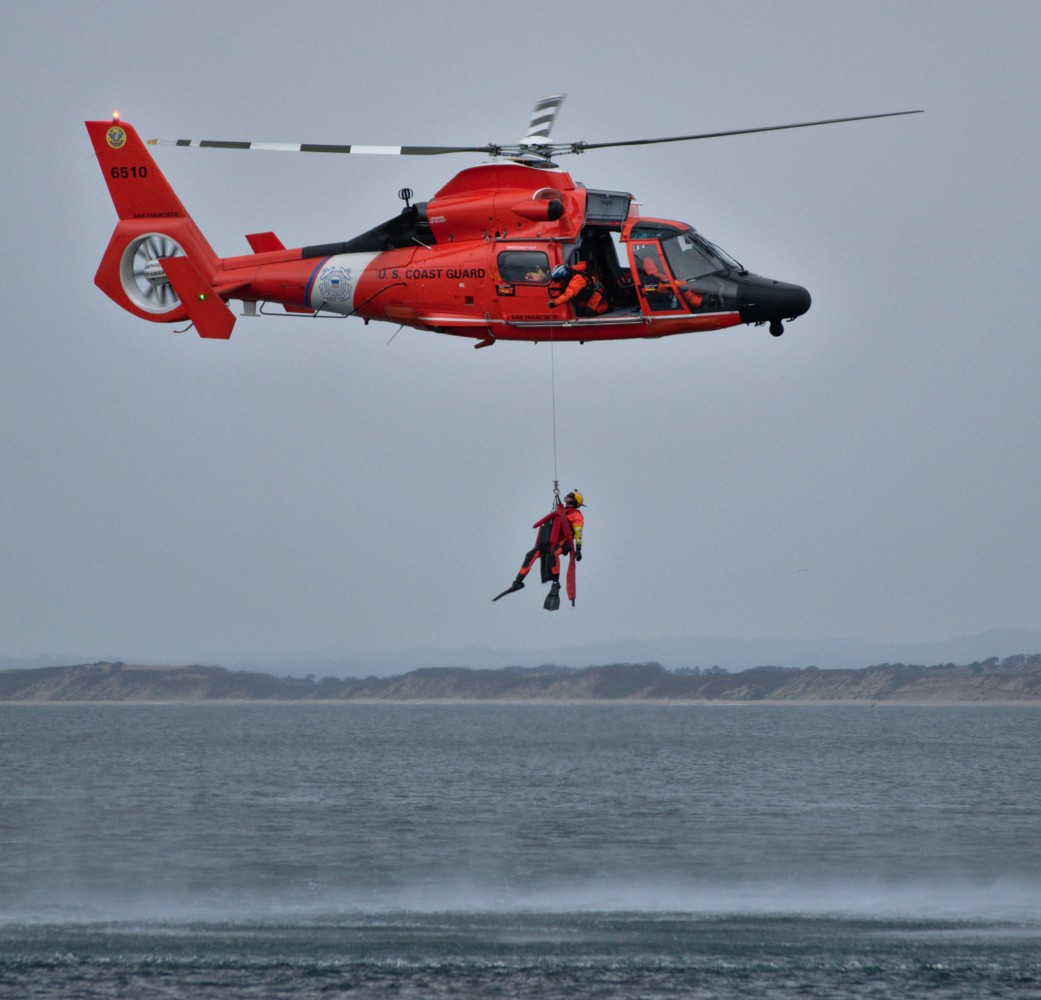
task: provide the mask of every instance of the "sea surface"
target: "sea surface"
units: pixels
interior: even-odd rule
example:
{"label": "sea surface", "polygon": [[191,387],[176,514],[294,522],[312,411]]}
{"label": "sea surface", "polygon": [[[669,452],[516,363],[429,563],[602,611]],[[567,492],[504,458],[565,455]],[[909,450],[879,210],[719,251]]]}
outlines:
{"label": "sea surface", "polygon": [[739,998],[1040,997],[1041,989],[1041,708],[763,705],[4,705],[0,706],[0,997],[209,998],[461,997]]}

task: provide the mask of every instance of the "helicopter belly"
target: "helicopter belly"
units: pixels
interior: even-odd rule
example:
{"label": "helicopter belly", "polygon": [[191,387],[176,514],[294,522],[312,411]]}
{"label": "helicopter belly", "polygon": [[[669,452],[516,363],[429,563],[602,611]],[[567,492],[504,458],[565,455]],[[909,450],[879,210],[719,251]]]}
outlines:
{"label": "helicopter belly", "polygon": [[618,315],[606,314],[594,317],[574,319],[554,324],[537,322],[511,321],[495,329],[495,338],[504,340],[543,341],[571,341],[588,342],[630,339],[655,339],[666,336],[722,329],[738,325],[741,321],[739,313],[728,311],[708,314],[661,317],[647,317],[631,313]]}

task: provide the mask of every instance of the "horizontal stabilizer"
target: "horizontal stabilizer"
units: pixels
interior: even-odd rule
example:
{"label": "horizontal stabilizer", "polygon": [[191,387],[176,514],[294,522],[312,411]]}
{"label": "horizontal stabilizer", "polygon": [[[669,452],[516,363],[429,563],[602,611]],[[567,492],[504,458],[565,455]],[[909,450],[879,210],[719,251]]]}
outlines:
{"label": "horizontal stabilizer", "polygon": [[278,237],[272,232],[263,232],[265,233],[247,234],[246,238],[251,248],[255,254],[268,252],[285,250],[286,248]]}
{"label": "horizontal stabilizer", "polygon": [[174,290],[186,309],[200,336],[211,339],[229,339],[235,322],[235,316],[186,256],[163,258],[161,262],[165,274]]}

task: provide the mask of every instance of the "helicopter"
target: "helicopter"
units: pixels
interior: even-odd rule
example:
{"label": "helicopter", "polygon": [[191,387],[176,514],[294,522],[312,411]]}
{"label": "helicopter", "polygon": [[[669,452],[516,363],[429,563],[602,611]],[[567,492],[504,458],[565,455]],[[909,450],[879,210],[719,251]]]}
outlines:
{"label": "helicopter", "polygon": [[[340,145],[152,139],[145,144],[133,127],[119,118],[85,123],[119,218],[96,275],[95,284],[119,305],[141,319],[164,323],[190,321],[202,338],[228,339],[237,320],[226,302],[241,300],[244,316],[273,315],[337,318],[350,317],[475,339],[477,349],[503,341],[602,341],[658,337],[744,325],[766,325],[774,337],[811,307],[811,294],[801,286],[755,275],[687,223],[643,216],[631,192],[586,188],[553,162],[555,157],[605,148],[679,142],[922,113],[907,111],[673,137],[605,142],[550,143],[549,135],[565,95],[552,95],[537,102],[526,134],[518,144],[462,147]],[[272,232],[247,234],[251,255],[218,257],[155,163],[147,145],[365,155],[480,154],[492,161],[461,170],[428,201],[417,201],[408,187],[397,192],[406,205],[399,214],[350,240],[290,249]],[[594,315],[578,300],[554,306],[562,284],[553,280],[554,268],[584,262],[596,274],[607,310]]]}

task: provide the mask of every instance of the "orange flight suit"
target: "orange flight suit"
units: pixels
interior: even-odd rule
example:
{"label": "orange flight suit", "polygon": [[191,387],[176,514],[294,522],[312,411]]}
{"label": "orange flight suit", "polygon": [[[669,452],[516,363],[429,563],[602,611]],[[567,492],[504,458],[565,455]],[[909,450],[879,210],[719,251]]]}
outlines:
{"label": "orange flight suit", "polygon": [[587,261],[582,261],[573,266],[574,274],[565,290],[555,299],[550,299],[551,306],[562,305],[577,298],[585,293],[590,295],[587,301],[576,303],[587,306],[594,314],[602,314],[608,310],[609,305],[598,285],[597,279]]}

